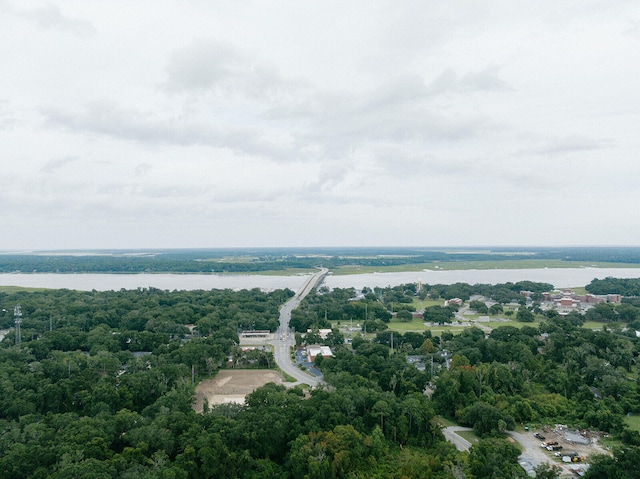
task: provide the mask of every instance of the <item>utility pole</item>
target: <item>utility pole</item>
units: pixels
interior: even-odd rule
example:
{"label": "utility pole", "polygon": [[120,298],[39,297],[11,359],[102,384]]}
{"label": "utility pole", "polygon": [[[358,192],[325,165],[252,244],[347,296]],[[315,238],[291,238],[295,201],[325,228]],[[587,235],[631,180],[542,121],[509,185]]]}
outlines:
{"label": "utility pole", "polygon": [[14,308],[14,316],[16,332],[16,336],[15,340],[16,344],[20,344],[21,342],[21,327],[22,317],[21,306],[17,304]]}

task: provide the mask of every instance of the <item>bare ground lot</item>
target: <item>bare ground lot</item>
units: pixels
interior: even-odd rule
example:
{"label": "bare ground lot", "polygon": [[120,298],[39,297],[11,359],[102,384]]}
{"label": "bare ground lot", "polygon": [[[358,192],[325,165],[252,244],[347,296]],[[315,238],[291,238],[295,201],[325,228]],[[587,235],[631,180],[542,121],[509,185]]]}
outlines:
{"label": "bare ground lot", "polygon": [[[577,452],[580,456],[584,456],[588,464],[590,454],[609,454],[611,453],[598,444],[599,434],[588,432],[585,435],[590,437],[590,444],[580,444],[571,440],[577,434],[575,430],[570,430],[565,427],[547,427],[523,433],[518,433],[512,432],[509,434],[523,446],[524,450],[522,455],[534,466],[542,462],[546,462],[560,466],[562,469],[562,473],[561,477],[575,477],[570,465],[562,462],[561,457],[555,457],[554,452],[550,452],[541,447],[542,440],[537,438],[532,434],[537,431],[545,436],[545,442],[557,441],[564,448],[558,452],[565,454],[571,452]],[[584,463],[573,463],[573,467],[579,466]]]}
{"label": "bare ground lot", "polygon": [[196,401],[193,407],[196,412],[202,412],[205,398],[207,399],[209,405],[213,405],[233,402],[241,404],[244,403],[245,396],[267,383],[272,382],[279,384],[283,383],[284,379],[279,372],[271,370],[251,370],[231,369],[219,371],[215,378],[205,380],[198,384],[196,388]]}

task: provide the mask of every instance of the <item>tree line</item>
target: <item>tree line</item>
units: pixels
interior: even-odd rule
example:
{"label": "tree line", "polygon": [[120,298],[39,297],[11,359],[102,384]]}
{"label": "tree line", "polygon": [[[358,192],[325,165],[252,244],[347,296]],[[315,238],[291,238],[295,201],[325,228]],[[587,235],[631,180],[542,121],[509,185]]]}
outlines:
{"label": "tree line", "polygon": [[96,273],[132,273],[149,272],[204,273],[280,271],[291,268],[308,270],[320,265],[330,268],[353,266],[375,267],[421,265],[432,263],[456,263],[473,261],[510,262],[521,260],[550,260],[568,262],[583,262],[640,263],[640,248],[529,248],[524,255],[520,249],[498,248],[468,252],[437,250],[425,248],[339,248],[295,249],[289,248],[199,249],[135,251],[102,251],[77,255],[62,251],[53,253],[44,251],[34,254],[0,254],[0,273],[20,272],[73,273],[87,272]]}

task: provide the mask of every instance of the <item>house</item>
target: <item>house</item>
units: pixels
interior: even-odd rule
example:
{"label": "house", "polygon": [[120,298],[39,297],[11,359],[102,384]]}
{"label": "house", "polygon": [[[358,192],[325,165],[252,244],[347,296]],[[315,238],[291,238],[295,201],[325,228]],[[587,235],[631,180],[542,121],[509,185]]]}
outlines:
{"label": "house", "polygon": [[463,300],[459,298],[453,298],[449,300],[446,300],[444,304],[445,307],[451,305],[461,306],[463,304]]}

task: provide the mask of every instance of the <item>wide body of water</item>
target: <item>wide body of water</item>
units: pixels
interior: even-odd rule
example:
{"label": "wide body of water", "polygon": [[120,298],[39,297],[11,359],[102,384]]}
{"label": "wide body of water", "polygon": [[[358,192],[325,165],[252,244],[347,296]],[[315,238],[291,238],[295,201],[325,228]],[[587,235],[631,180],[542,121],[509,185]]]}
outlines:
{"label": "wide body of water", "polygon": [[[257,288],[268,291],[281,288],[289,288],[295,291],[303,285],[307,275],[284,276],[192,274],[23,274],[0,274],[0,286],[14,286],[57,289],[94,290],[101,291],[144,288],[152,287],[167,290],[252,289]],[[558,268],[554,269],[510,269],[433,271],[361,274],[336,276],[330,275],[326,277],[324,284],[330,288],[344,288],[353,287],[359,290],[366,286],[370,288],[392,286],[406,283],[441,284],[451,284],[459,282],[472,284],[481,283],[494,284],[526,280],[549,283],[559,288],[585,286],[594,278],[602,279],[606,277],[629,278],[640,278],[640,268]]]}

